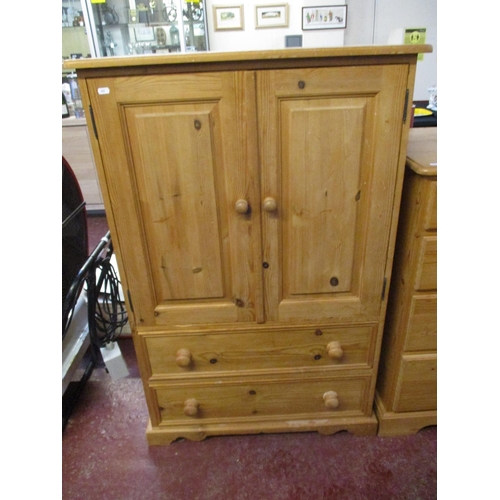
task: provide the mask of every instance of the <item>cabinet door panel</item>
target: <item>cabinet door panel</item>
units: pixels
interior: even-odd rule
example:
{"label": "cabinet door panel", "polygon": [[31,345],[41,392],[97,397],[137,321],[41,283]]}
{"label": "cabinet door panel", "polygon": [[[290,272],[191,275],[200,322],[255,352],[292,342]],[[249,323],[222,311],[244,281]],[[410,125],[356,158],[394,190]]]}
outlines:
{"label": "cabinet door panel", "polygon": [[[317,99],[313,100],[289,100],[281,103],[283,152],[282,161],[282,212],[288,216],[288,224],[283,225],[283,254],[284,296],[332,293],[331,279],[337,280],[335,292],[350,292],[353,286],[352,277],[355,241],[363,235],[356,234],[357,194],[361,170],[362,137],[359,131],[363,129],[366,104],[364,99]],[[327,129],[334,129],[345,135],[337,140],[324,141]],[[343,157],[343,162],[332,162],[331,158]],[[351,125],[348,129],[342,125],[347,122]]]}
{"label": "cabinet door panel", "polygon": [[399,157],[402,119],[408,69],[405,65],[367,67],[345,67],[296,70],[263,71],[258,73],[258,102],[262,198],[271,197],[277,201],[277,210],[263,213],[264,259],[269,265],[264,272],[266,318],[277,321],[322,320],[343,317],[376,317],[380,310],[397,175],[404,165]]}
{"label": "cabinet door panel", "polygon": [[160,300],[205,299],[220,298],[224,296],[222,256],[221,257],[220,225],[217,214],[217,193],[215,181],[215,164],[211,141],[214,136],[210,121],[216,104],[189,104],[180,104],[130,107],[126,109],[127,128],[130,134],[130,141],[140,194],[147,198],[142,200],[147,212],[144,222],[146,237],[152,261],[161,265],[151,266],[156,289]]}
{"label": "cabinet door panel", "polygon": [[[96,116],[100,142],[106,143],[104,150],[115,152],[105,159],[111,200],[117,204],[114,212],[124,260],[133,263],[125,266],[131,279],[134,310],[139,303],[141,324],[161,325],[221,322],[260,321],[262,313],[260,262],[260,228],[259,223],[255,98],[254,73],[228,73],[134,77],[99,80],[91,83],[98,106]],[[246,199],[252,209],[244,215],[234,211],[235,201],[241,198]]]}

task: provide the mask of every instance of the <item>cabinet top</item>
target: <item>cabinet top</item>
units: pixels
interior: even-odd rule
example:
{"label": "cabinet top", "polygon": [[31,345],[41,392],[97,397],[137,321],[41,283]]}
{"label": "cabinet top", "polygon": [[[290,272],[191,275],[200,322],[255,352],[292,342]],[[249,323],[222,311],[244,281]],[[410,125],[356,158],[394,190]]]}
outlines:
{"label": "cabinet top", "polygon": [[120,69],[124,70],[149,66],[192,65],[200,65],[228,63],[243,67],[256,69],[276,66],[277,62],[281,66],[292,66],[298,61],[308,61],[310,65],[313,60],[339,58],[368,58],[390,56],[394,57],[409,56],[415,57],[419,54],[432,52],[432,45],[383,45],[379,46],[356,46],[325,48],[291,48],[263,51],[211,52],[177,53],[156,55],[156,54],[137,56],[122,56],[65,60],[62,68],[75,70]]}
{"label": "cabinet top", "polygon": [[437,127],[424,127],[422,128],[411,128],[409,134],[407,152],[407,166],[419,175],[430,176],[437,176]]}

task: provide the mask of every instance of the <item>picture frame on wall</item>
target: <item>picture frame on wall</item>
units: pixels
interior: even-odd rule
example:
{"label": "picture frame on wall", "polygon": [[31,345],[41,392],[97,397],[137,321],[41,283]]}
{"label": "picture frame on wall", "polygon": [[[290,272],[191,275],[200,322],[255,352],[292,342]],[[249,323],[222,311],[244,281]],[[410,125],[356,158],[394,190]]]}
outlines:
{"label": "picture frame on wall", "polygon": [[287,3],[283,4],[265,5],[256,5],[255,22],[255,28],[271,28],[288,27],[288,12],[289,8]]}
{"label": "picture frame on wall", "polygon": [[244,30],[244,14],[243,5],[239,5],[229,6],[230,5],[219,6],[213,5],[214,31]]}
{"label": "picture frame on wall", "polygon": [[304,7],[302,9],[302,31],[310,30],[333,29],[346,29],[347,13],[347,5],[326,5],[328,6]]}

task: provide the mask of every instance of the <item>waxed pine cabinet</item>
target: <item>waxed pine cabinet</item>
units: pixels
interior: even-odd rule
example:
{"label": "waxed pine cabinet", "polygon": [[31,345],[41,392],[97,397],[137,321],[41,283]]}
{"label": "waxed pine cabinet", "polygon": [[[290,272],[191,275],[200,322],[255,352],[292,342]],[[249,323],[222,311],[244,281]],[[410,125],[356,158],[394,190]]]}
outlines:
{"label": "waxed pine cabinet", "polygon": [[404,166],[408,128],[407,109],[412,96],[417,54],[431,50],[429,46],[329,48],[120,58],[68,62],[77,72],[88,114],[105,204],[126,297],[150,418],[147,434],[149,444],[165,444],[181,437],[198,440],[210,435],[274,432],[317,431],[327,435],[344,429],[359,434],[376,434],[377,426],[373,403]]}

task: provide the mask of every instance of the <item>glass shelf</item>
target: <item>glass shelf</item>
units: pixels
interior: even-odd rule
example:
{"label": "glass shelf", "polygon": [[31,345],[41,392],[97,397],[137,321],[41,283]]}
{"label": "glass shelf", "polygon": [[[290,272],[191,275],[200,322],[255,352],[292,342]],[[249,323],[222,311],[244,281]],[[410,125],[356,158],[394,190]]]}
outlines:
{"label": "glass shelf", "polygon": [[[144,3],[138,3],[134,0],[108,0],[104,3],[93,3],[93,0],[63,0],[62,22],[63,26],[63,58],[76,57],[98,57],[134,55],[158,51],[169,52],[204,51],[208,50],[208,35],[203,0],[187,2],[182,0],[144,0]],[[81,41],[80,46],[71,39],[77,37]]]}

